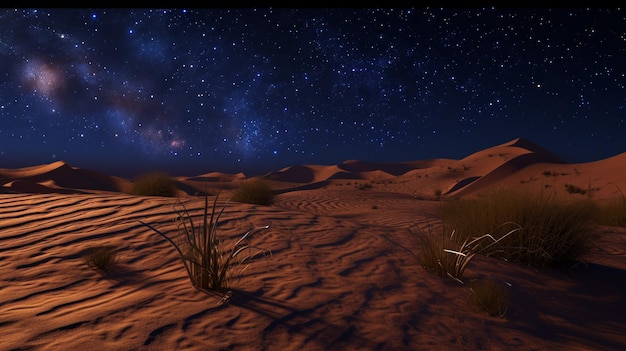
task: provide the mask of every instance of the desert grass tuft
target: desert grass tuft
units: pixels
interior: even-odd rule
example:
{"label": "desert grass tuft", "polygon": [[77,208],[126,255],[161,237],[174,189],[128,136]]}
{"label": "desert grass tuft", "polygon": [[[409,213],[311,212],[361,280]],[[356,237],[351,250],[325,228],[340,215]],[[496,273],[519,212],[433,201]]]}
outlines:
{"label": "desert grass tuft", "polygon": [[177,189],[174,180],[166,174],[161,172],[154,172],[142,175],[137,178],[131,187],[130,192],[132,195],[147,196],[158,196],[173,197],[177,195]]}
{"label": "desert grass tuft", "polygon": [[493,278],[486,278],[479,280],[473,281],[469,283],[469,295],[472,302],[481,310],[486,312],[491,316],[504,317],[507,312],[510,294],[509,293],[508,288],[504,282]]}
{"label": "desert grass tuft", "polygon": [[264,180],[260,178],[252,178],[241,183],[239,187],[234,193],[231,199],[236,202],[246,203],[260,205],[271,205],[273,201],[273,192],[271,186]]}
{"label": "desert grass tuft", "polygon": [[448,236],[443,233],[440,237],[431,234],[420,237],[421,241],[421,250],[419,255],[417,255],[418,262],[426,269],[439,275],[456,281],[463,285],[463,275],[468,265],[475,256],[479,254],[489,255],[503,251],[506,249],[500,244],[509,236],[521,229],[518,227],[511,230],[500,238],[496,239],[488,233],[474,238],[466,238],[462,241],[455,237],[455,230]]}
{"label": "desert grass tuft", "polygon": [[117,262],[117,251],[115,247],[111,246],[97,246],[89,250],[89,251],[84,257],[85,261],[89,267],[105,271],[113,267]]}
{"label": "desert grass tuft", "polygon": [[271,255],[270,251],[251,245],[250,240],[255,233],[270,227],[268,226],[259,227],[251,229],[242,235],[228,248],[218,236],[218,227],[221,215],[226,208],[226,204],[219,211],[217,207],[219,193],[215,198],[212,206],[209,205],[208,195],[205,195],[203,216],[200,224],[196,223],[185,206],[179,200],[177,210],[179,240],[174,240],[164,233],[150,225],[140,221],[140,222],[167,240],[176,250],[181,258],[192,285],[199,290],[223,292],[231,288],[236,280],[242,277],[243,272],[248,268],[250,261],[259,256]]}
{"label": "desert grass tuft", "polygon": [[516,263],[525,264],[533,267],[560,266],[570,266],[580,262],[593,247],[593,219],[595,204],[589,199],[572,200],[566,201],[550,195],[519,192],[506,189],[497,189],[475,199],[450,200],[442,203],[442,215],[444,219],[444,228],[449,231],[456,230],[458,242],[462,242],[480,233],[488,233],[497,240],[504,237],[511,229],[501,223],[513,223],[520,228],[516,235],[509,235],[501,241],[497,252],[485,252],[490,255]]}

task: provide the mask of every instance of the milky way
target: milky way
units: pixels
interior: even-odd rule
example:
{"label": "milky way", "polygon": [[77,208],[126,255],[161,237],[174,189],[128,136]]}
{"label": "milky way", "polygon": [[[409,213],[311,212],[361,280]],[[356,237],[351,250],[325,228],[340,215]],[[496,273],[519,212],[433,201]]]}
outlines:
{"label": "milky way", "polygon": [[336,164],[348,159],[372,161],[406,161],[438,157],[459,158],[521,136],[542,145],[570,162],[586,162],[626,152],[626,12],[621,9],[506,9],[490,8],[438,9],[422,8],[380,9],[242,9],[1,9],[0,16],[0,168],[22,167],[62,160],[79,167],[127,177],[156,169],[178,175],[195,175],[212,171],[261,173],[296,164]]}

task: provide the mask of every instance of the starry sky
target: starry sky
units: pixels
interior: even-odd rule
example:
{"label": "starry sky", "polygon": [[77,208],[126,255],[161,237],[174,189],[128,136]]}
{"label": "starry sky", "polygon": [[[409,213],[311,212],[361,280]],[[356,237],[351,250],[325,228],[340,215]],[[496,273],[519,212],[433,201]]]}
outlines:
{"label": "starry sky", "polygon": [[268,8],[162,9],[0,9],[0,168],[26,167],[62,160],[73,166],[130,178],[156,169],[173,175],[190,176],[213,172],[261,174],[298,164],[337,164],[349,159],[377,162],[395,162],[439,158],[460,159],[476,151],[524,136],[570,162],[589,162],[626,152],[626,11],[618,8],[378,8],[318,8],[300,9]]}

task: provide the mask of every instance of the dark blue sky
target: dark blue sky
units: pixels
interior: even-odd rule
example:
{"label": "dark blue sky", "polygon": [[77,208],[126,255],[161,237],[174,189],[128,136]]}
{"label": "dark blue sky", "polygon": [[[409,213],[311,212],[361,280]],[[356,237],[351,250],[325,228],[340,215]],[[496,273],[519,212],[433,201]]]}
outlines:
{"label": "dark blue sky", "polygon": [[459,158],[518,137],[525,137],[571,162],[587,162],[626,152],[626,11],[615,9],[546,9],[476,8],[448,9],[244,9],[0,9],[0,168],[22,167],[63,160],[77,167],[123,176],[132,176],[156,169],[175,175],[195,175],[212,171],[262,173],[297,164],[336,164],[350,158],[371,161],[407,161],[440,157]]}

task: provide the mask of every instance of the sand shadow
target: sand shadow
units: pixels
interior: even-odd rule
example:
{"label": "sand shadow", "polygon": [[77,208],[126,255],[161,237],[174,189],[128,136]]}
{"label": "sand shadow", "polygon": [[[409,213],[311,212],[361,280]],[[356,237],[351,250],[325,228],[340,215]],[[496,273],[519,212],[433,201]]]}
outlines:
{"label": "sand shadow", "polygon": [[[626,340],[623,336],[623,331],[626,327],[626,301],[623,294],[626,289],[626,270],[595,264],[582,264],[569,271],[547,271],[548,278],[544,287],[528,289],[516,289],[513,293],[512,307],[518,312],[511,319],[514,329],[555,342],[566,340],[578,340],[591,349],[616,350],[626,350]],[[560,290],[552,290],[549,285],[550,280],[565,280],[573,284],[565,294]],[[523,306],[523,308],[515,308],[515,306]]]}
{"label": "sand shadow", "polygon": [[314,343],[319,344],[321,350],[345,350],[356,345],[369,350],[382,350],[386,348],[370,340],[366,336],[359,333],[355,326],[346,319],[346,324],[342,325],[329,322],[318,311],[322,310],[332,304],[341,303],[336,299],[327,300],[313,307],[302,309],[292,307],[279,300],[262,296],[262,291],[232,290],[232,295],[229,304],[249,310],[268,318],[272,321],[263,329],[263,340],[268,342],[277,341],[276,335],[280,335],[283,339],[286,335],[300,334],[307,344]]}

